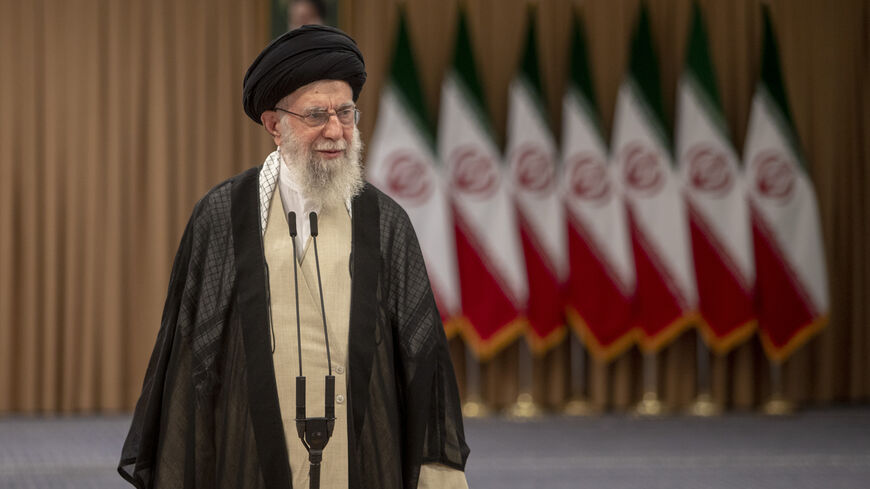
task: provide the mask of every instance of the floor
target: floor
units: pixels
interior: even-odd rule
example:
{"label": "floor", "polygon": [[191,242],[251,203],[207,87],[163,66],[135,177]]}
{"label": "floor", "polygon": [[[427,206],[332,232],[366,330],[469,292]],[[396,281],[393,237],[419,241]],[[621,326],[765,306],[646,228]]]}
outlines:
{"label": "floor", "polygon": [[[675,416],[651,419],[612,415],[588,418],[546,417],[536,421],[514,422],[502,419],[466,420],[466,435],[472,450],[466,471],[470,489],[581,488],[631,489],[686,488],[721,489],[827,488],[870,488],[870,406],[805,411],[790,417],[774,418],[751,414],[733,414],[707,419]],[[0,418],[0,489],[48,489],[129,488],[114,470],[129,422],[128,416],[38,418],[8,416]]]}

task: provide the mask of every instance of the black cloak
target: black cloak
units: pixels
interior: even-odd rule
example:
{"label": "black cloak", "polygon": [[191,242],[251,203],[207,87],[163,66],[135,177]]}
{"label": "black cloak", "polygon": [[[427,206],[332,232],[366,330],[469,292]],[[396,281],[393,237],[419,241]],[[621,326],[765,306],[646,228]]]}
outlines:
{"label": "black cloak", "polygon": [[[196,204],[175,258],[161,324],[118,469],[123,477],[138,487],[207,488],[291,488],[291,477],[271,354],[267,271],[261,234],[258,188],[259,168],[253,168],[216,186]],[[351,302],[347,375],[349,484],[350,489],[415,489],[422,463],[437,463],[463,471],[469,451],[465,442],[458,392],[442,326],[415,234],[404,209],[369,184],[352,202]]]}

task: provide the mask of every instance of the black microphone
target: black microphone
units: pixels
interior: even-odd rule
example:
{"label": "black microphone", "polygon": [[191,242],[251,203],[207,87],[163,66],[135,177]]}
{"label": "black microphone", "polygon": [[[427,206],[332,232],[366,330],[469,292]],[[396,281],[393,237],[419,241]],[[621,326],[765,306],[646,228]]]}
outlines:
{"label": "black microphone", "polygon": [[294,289],[296,309],[297,339],[299,366],[299,374],[296,378],[296,425],[298,434],[305,444],[304,440],[306,412],[305,378],[302,371],[301,344],[301,334],[298,285],[297,248],[296,238],[297,234],[296,215],[294,211],[288,212],[288,225],[293,247],[293,254],[292,258],[294,273]]}
{"label": "black microphone", "polygon": [[316,266],[326,349],[328,366],[328,374],[325,379],[325,416],[309,418],[305,417],[305,378],[302,374],[301,330],[299,312],[298,283],[296,257],[296,233],[295,212],[289,212],[288,219],[294,250],[294,289],[296,293],[297,339],[299,354],[300,374],[297,378],[296,385],[297,414],[296,421],[297,431],[303,445],[308,452],[310,465],[309,472],[310,489],[319,489],[320,481],[320,468],[323,452],[333,432],[335,421],[335,409],[334,405],[335,391],[335,379],[332,373],[328,334],[317,244],[318,229],[317,224],[317,215],[313,211],[309,214],[311,234],[314,246]]}

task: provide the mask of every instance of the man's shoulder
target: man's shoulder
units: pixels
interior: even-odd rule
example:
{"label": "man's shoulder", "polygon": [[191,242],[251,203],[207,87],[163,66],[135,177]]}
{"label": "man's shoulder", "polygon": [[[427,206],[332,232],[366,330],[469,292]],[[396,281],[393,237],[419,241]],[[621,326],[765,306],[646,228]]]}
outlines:
{"label": "man's shoulder", "polygon": [[256,179],[259,173],[261,166],[256,166],[230,177],[215,185],[200,198],[195,205],[193,214],[193,218],[206,214],[210,215],[216,213],[229,212],[233,189],[235,185],[244,180],[251,178]]}
{"label": "man's shoulder", "polygon": [[376,202],[378,213],[378,225],[380,229],[382,244],[392,242],[399,242],[403,243],[410,239],[416,240],[416,234],[409,216],[405,209],[391,197],[370,183],[367,182],[363,191],[363,196],[366,196]]}
{"label": "man's shoulder", "polygon": [[397,221],[402,221],[409,220],[407,213],[402,206],[391,197],[367,181],[361,195],[362,197],[366,194],[377,203],[382,224],[391,224]]}

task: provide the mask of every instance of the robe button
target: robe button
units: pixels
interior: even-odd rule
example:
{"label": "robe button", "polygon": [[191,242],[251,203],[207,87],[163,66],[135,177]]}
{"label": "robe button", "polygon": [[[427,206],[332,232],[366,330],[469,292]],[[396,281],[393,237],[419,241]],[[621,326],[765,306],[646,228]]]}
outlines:
{"label": "robe button", "polygon": [[337,374],[343,374],[344,372],[344,368],[341,366],[337,366],[335,370]]}
{"label": "robe button", "polygon": [[345,399],[343,395],[340,394],[336,396],[336,402],[339,404],[343,404],[343,403]]}

